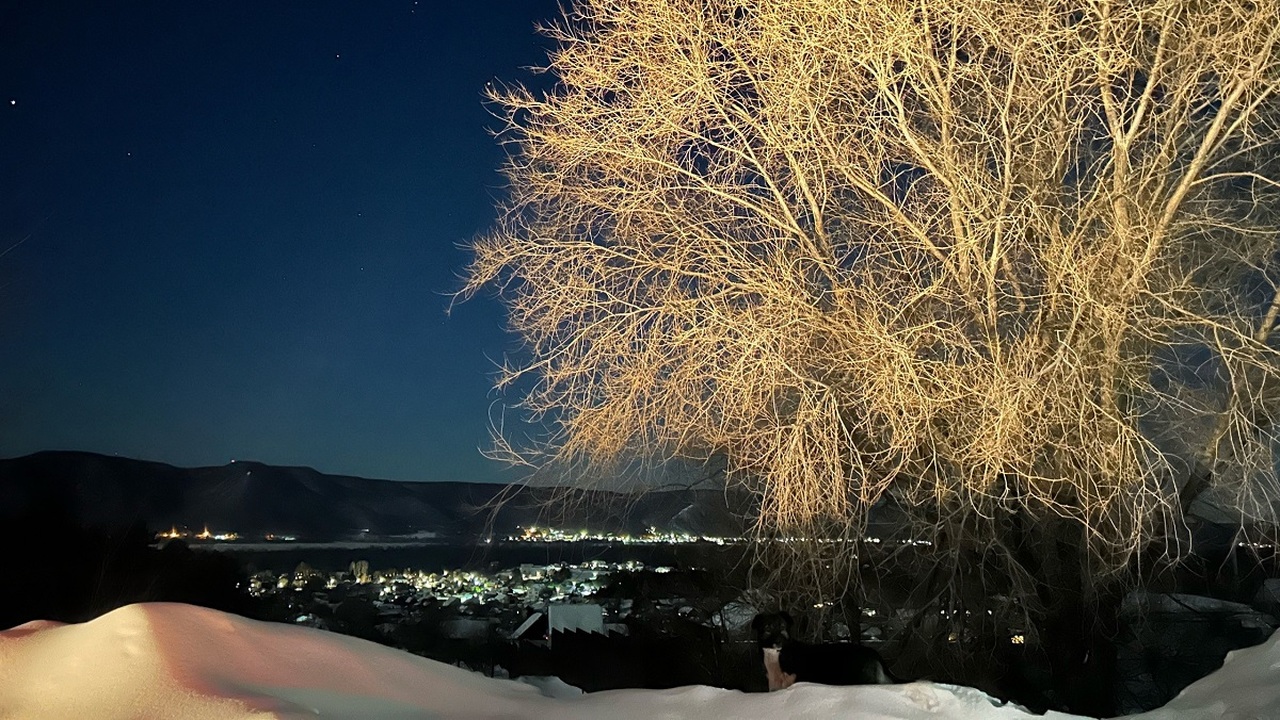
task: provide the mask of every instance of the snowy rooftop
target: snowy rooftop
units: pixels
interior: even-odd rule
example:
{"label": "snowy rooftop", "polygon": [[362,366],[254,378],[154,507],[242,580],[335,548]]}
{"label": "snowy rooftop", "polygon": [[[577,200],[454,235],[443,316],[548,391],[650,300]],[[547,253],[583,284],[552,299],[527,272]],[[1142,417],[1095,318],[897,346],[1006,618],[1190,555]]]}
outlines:
{"label": "snowy rooftop", "polygon": [[[1037,716],[995,702],[975,689],[923,682],[894,686],[834,687],[800,684],[782,692],[750,694],[704,686],[668,690],[623,690],[582,695],[553,680],[534,684],[490,678],[365,641],[313,629],[254,621],[216,611],[179,604],[142,604],[124,607],[85,624],[30,623],[0,633],[0,717],[51,720],[88,718],[223,720],[326,717],[377,720],[395,718],[670,718],[857,718],[865,720],[997,720],[1038,716],[1058,720],[1075,717],[1059,713]],[[1149,720],[1280,718],[1280,639],[1278,635],[1260,646],[1230,654],[1223,669],[1188,688],[1164,708],[1134,717]]]}

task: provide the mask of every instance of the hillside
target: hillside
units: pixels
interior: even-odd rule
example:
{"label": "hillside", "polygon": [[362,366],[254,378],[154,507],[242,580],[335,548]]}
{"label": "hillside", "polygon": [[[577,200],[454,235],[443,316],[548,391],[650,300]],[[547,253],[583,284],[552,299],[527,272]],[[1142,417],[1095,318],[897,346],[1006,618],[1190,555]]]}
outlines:
{"label": "hillside", "polygon": [[494,530],[503,535],[519,525],[538,524],[553,516],[566,526],[636,533],[649,526],[698,534],[731,535],[741,529],[721,490],[672,490],[637,496],[612,493],[573,492],[568,503],[547,503],[555,490],[483,483],[420,483],[324,474],[307,467],[279,467],[244,461],[213,467],[181,468],[159,463],[80,452],[46,452],[0,461],[0,522],[23,516],[57,518],[95,527],[139,523],[152,530],[180,526],[233,530],[247,537],[275,533],[313,540],[333,540],[362,535],[385,536],[429,533],[448,538],[478,538]]}

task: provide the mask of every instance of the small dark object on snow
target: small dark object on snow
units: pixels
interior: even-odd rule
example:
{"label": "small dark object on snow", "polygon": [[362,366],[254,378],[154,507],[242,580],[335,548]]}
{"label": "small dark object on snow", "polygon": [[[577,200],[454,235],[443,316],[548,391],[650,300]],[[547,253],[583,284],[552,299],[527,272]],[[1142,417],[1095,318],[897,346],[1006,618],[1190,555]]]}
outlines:
{"label": "small dark object on snow", "polygon": [[787,688],[796,682],[809,682],[831,685],[891,684],[898,682],[888,671],[883,659],[877,651],[856,643],[807,643],[790,639],[791,617],[787,612],[759,614],[754,618],[752,626],[763,655],[770,691]]}

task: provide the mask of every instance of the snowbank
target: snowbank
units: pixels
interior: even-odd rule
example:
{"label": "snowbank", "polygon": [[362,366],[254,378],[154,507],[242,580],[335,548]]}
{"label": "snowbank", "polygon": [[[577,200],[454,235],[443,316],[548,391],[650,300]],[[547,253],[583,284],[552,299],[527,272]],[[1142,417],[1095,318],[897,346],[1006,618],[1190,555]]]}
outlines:
{"label": "snowbank", "polygon": [[1131,720],[1272,720],[1280,717],[1280,631],[1258,646],[1229,652],[1220,669],[1186,688],[1162,708],[1127,717]]}
{"label": "snowbank", "polygon": [[[554,690],[549,698],[531,684],[489,678],[358,639],[307,628],[253,621],[211,610],[178,604],[143,604],[124,607],[85,624],[31,623],[0,633],[0,718],[54,720],[86,718],[217,720],[326,717],[376,720],[395,718],[657,718],[710,720],[751,717],[858,718],[868,720],[1001,720],[1034,717],[1017,708],[998,705],[978,690],[923,682],[904,685],[839,688],[801,684],[781,693],[751,694],[706,687],[688,687],[666,691],[626,690],[580,695]],[[1280,688],[1274,667],[1280,667],[1280,650],[1274,637],[1262,646],[1231,654],[1224,670],[1192,686],[1164,709],[1141,716],[1145,720],[1280,717]],[[1050,713],[1049,720],[1067,720],[1075,716]]]}

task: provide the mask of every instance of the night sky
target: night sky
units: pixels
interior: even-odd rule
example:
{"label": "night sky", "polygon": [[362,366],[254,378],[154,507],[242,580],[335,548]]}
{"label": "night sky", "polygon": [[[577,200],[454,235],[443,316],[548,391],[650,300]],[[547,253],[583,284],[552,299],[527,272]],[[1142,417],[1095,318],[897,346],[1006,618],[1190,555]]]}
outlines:
{"label": "night sky", "polygon": [[488,132],[496,125],[480,95],[489,80],[546,83],[524,68],[544,62],[548,41],[533,32],[535,22],[556,17],[556,0],[400,0],[384,2],[53,2],[30,0],[0,6],[0,253],[0,457],[53,449],[84,450],[193,466],[247,459],[337,473],[406,480],[512,480],[519,476],[479,455],[488,440],[493,365],[514,342],[504,331],[502,308],[493,298],[474,299],[447,312],[469,254],[463,246],[493,221],[502,151]]}

